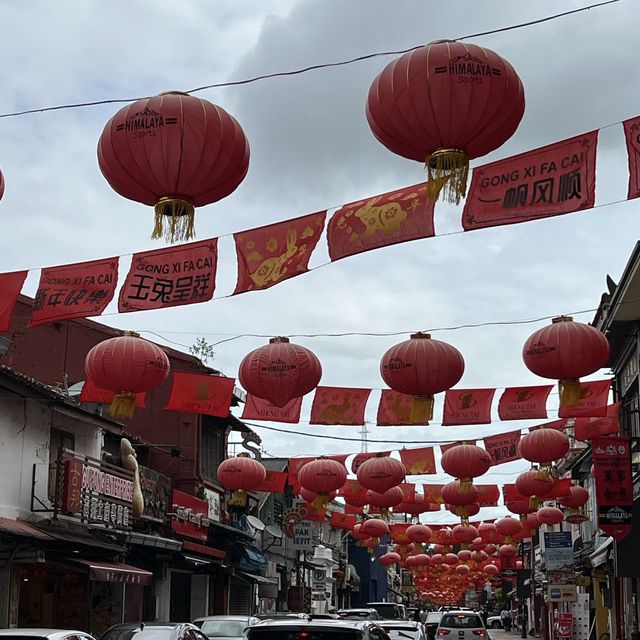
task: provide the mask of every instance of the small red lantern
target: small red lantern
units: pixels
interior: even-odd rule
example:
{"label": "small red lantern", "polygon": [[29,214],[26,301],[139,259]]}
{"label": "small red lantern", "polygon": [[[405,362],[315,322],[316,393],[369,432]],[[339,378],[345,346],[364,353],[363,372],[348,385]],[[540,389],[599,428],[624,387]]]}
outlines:
{"label": "small red lantern", "polygon": [[[167,241],[188,240],[194,236],[194,209],[217,201],[231,194],[239,185],[247,174],[249,161],[249,145],[242,129],[236,120],[220,107],[200,98],[178,92],[168,92],[152,97],[136,101],[117,112],[106,125],[98,143],[98,160],[101,172],[114,190],[126,198],[155,207],[155,227],[152,237],[159,238],[164,234]],[[167,218],[168,228],[163,228],[163,218]]]}
{"label": "small red lantern", "polygon": [[472,559],[472,553],[470,550],[466,549],[461,549],[457,554],[458,557],[461,562],[467,562]]}
{"label": "small red lantern", "polygon": [[472,485],[469,489],[462,491],[460,480],[456,480],[443,486],[441,492],[443,501],[447,504],[455,506],[464,506],[477,501],[478,499],[478,489]]}
{"label": "small red lantern", "polygon": [[441,466],[446,473],[460,480],[460,491],[471,491],[472,479],[482,475],[488,471],[492,463],[491,457],[485,449],[471,444],[459,444],[446,450],[442,456],[441,461]]}
{"label": "small red lantern", "polygon": [[241,455],[235,458],[229,458],[220,463],[217,470],[217,477],[222,486],[234,490],[233,496],[227,503],[232,505],[245,506],[247,498],[246,492],[254,490],[262,484],[266,477],[266,471],[264,466],[258,461],[251,458],[246,455]]}
{"label": "small red lantern", "polygon": [[380,519],[372,518],[364,521],[360,526],[360,532],[368,534],[371,537],[379,538],[383,536],[389,532],[389,525],[384,521]]}
{"label": "small red lantern", "polygon": [[413,542],[417,543],[421,543],[425,544],[429,542],[432,536],[432,532],[431,528],[426,525],[422,524],[415,524],[407,528],[406,532],[407,538]]}
{"label": "small red lantern", "polygon": [[469,160],[486,154],[500,146],[514,134],[524,113],[524,91],[519,77],[511,65],[493,51],[470,44],[445,40],[438,40],[406,54],[393,61],[379,74],[370,87],[366,110],[367,121],[375,137],[391,151],[404,157],[427,164],[429,195],[436,198],[444,187],[447,200],[458,203],[465,192]]}
{"label": "small red lantern", "polygon": [[468,566],[464,565],[458,565],[455,570],[458,574],[463,575],[467,575],[470,573],[470,569]]}
{"label": "small red lantern", "polygon": [[571,509],[578,509],[584,505],[589,499],[589,493],[584,487],[577,485],[572,485],[570,488],[570,495],[559,499],[560,504]]}
{"label": "small red lantern", "polygon": [[431,556],[431,564],[436,566],[441,565],[444,563],[444,556],[441,554],[437,553]]}
{"label": "small red lantern", "polygon": [[492,523],[482,522],[478,527],[478,532],[483,542],[488,543],[493,543],[498,541],[500,537],[494,524]]}
{"label": "small red lantern", "polygon": [[344,485],[347,477],[347,471],[344,465],[335,460],[321,457],[303,465],[298,474],[298,479],[302,488],[317,494],[312,503],[315,509],[324,509],[335,494],[334,493]]}
{"label": "small red lantern", "polygon": [[533,333],[524,344],[522,354],[524,362],[528,369],[541,377],[559,380],[560,406],[564,407],[577,404],[580,400],[580,378],[591,374],[605,366],[609,358],[610,350],[608,340],[601,331],[589,325],[573,321],[572,317],[562,316],[553,319],[551,324]]}
{"label": "small red lantern", "polygon": [[461,378],[464,371],[464,360],[459,351],[447,343],[431,339],[431,335],[424,333],[416,333],[408,340],[391,347],[382,357],[380,365],[380,372],[383,379],[390,388],[399,393],[416,396],[414,403],[414,411],[417,411],[417,402],[426,403],[425,407],[428,419],[433,417],[433,396],[454,386]]}
{"label": "small red lantern", "polygon": [[401,559],[400,555],[394,552],[387,552],[378,558],[378,562],[383,566],[389,566],[400,563]]}
{"label": "small red lantern", "polygon": [[517,520],[508,516],[503,518],[499,519],[495,522],[496,529],[498,533],[506,537],[508,540],[519,533],[522,529],[522,524]]}
{"label": "small red lantern", "polygon": [[165,381],[170,371],[170,364],[166,353],[157,345],[141,338],[133,332],[126,332],[123,336],[112,338],[96,344],[86,355],[84,366],[87,377],[99,388],[114,392],[114,398],[109,408],[109,413],[115,417],[131,417],[135,409],[135,394],[148,391],[157,387]]}
{"label": "small red lantern", "polygon": [[375,492],[382,493],[391,488],[400,484],[404,480],[406,473],[404,465],[399,461],[388,456],[377,456],[367,460],[358,467],[357,474],[357,479],[360,485],[365,488]]}
{"label": "small red lantern", "polygon": [[379,538],[375,537],[370,537],[362,541],[362,546],[367,548],[370,555],[373,555],[375,549],[380,543]]}
{"label": "small red lantern", "polygon": [[511,558],[517,556],[517,551],[515,547],[509,544],[505,544],[500,546],[499,551],[498,549],[500,557]]}
{"label": "small red lantern", "polygon": [[447,553],[444,558],[444,563],[452,566],[458,564],[458,558],[456,554],[454,553]]}
{"label": "small red lantern", "polygon": [[316,355],[305,347],[291,343],[284,337],[271,338],[269,344],[254,350],[245,356],[240,365],[238,377],[245,390],[255,396],[266,400],[281,408],[295,398],[301,397],[313,390],[319,384],[322,374],[322,367]]}
{"label": "small red lantern", "polygon": [[412,502],[402,502],[395,507],[394,508],[394,513],[405,513],[411,515],[418,515],[427,512],[429,509],[430,505],[425,499],[423,494],[416,493]]}
{"label": "small red lantern", "polygon": [[545,524],[551,527],[561,523],[564,518],[564,514],[560,509],[553,507],[542,507],[536,512],[538,519],[540,523]]}
{"label": "small red lantern", "polygon": [[399,486],[395,486],[382,493],[378,493],[371,490],[367,491],[367,502],[374,507],[382,509],[388,509],[396,506],[401,503],[404,498],[404,494],[402,490]]}
{"label": "small red lantern", "polygon": [[484,573],[489,576],[493,576],[498,574],[499,570],[497,566],[491,563],[486,565],[483,568]]}
{"label": "small red lantern", "polygon": [[[556,429],[550,428],[541,428],[532,431],[522,437],[519,443],[519,452],[522,457],[531,462],[537,463],[548,467],[552,462],[563,458],[569,450],[570,444],[568,439],[565,434]],[[537,472],[541,478],[548,474],[547,469],[542,469]]]}
{"label": "small red lantern", "polygon": [[462,524],[468,524],[469,518],[479,513],[480,509],[479,503],[475,502],[464,506],[446,505],[446,508],[452,513],[457,516],[461,518]]}
{"label": "small red lantern", "polygon": [[529,497],[530,506],[534,509],[538,508],[539,499],[549,494],[553,489],[555,485],[555,480],[547,474],[541,475],[537,470],[531,470],[522,473],[517,477],[515,482],[517,490],[524,496]]}
{"label": "small red lantern", "polygon": [[478,535],[478,530],[473,526],[466,524],[457,524],[453,529],[452,535],[456,541],[463,544],[467,544],[473,542]]}
{"label": "small red lantern", "polygon": [[540,521],[536,513],[530,513],[526,515],[526,527],[531,530],[538,529],[540,525]]}

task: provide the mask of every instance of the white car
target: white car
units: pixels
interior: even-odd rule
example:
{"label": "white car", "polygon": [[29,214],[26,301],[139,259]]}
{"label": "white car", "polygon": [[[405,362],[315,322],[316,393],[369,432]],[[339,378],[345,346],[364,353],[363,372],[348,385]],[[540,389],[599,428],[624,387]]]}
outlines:
{"label": "white car", "polygon": [[493,616],[489,616],[487,619],[486,624],[487,628],[498,629],[502,628],[503,627],[500,615],[495,615]]}
{"label": "white car", "polygon": [[95,640],[91,635],[83,631],[37,628],[15,628],[11,629],[0,629],[0,637],[3,640],[31,640]]}
{"label": "white car", "polygon": [[193,623],[200,628],[205,635],[211,640],[232,640],[241,639],[245,628],[259,622],[259,619],[251,616],[231,615],[220,615],[216,616],[207,616],[195,619]]}
{"label": "white car", "polygon": [[436,633],[437,640],[478,640],[489,637],[479,614],[469,611],[460,610],[444,612]]}
{"label": "white car", "polygon": [[423,626],[420,622],[404,620],[381,620],[377,624],[386,631],[389,636],[390,640],[428,640]]}

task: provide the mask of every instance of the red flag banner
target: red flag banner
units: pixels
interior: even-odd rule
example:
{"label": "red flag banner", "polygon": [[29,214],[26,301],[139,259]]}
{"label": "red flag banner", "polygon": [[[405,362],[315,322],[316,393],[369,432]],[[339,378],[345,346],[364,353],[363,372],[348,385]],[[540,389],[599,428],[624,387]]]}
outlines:
{"label": "red flag banner", "polygon": [[363,512],[363,507],[356,506],[352,506],[348,504],[345,504],[344,509],[346,514],[354,514],[361,515]]}
{"label": "red flag banner", "polygon": [[546,405],[548,397],[553,388],[553,385],[546,385],[542,386],[513,387],[505,389],[500,398],[498,406],[498,413],[500,420],[543,419],[547,419],[547,414]]}
{"label": "red flag banner", "polygon": [[498,485],[474,485],[478,491],[479,505],[482,507],[491,507],[498,506],[498,502],[500,497],[500,491]]}
{"label": "red flag banner", "polygon": [[114,296],[118,272],[118,257],[46,268],[41,270],[40,279],[34,302],[32,316],[29,327],[66,319],[100,315]]}
{"label": "red flag banner", "polygon": [[633,483],[631,469],[630,439],[626,437],[614,436],[603,436],[592,439],[592,456],[596,488],[597,515],[599,528],[616,540],[623,540],[632,530]]}
{"label": "red flag banner", "polygon": [[307,521],[318,522],[325,522],[326,518],[326,510],[322,509],[315,509],[313,505],[308,503],[303,503],[299,506],[303,509],[307,511],[307,513],[304,519]]}
{"label": "red flag banner", "polygon": [[591,440],[599,436],[612,435],[618,435],[619,431],[619,418],[621,403],[619,402],[607,407],[607,417],[576,418],[574,424],[574,433],[576,440],[582,441]]}
{"label": "red flag banner", "polygon": [[259,487],[255,489],[255,491],[271,493],[284,493],[288,476],[288,472],[283,472],[267,470],[265,479]]}
{"label": "red flag banner", "polygon": [[365,421],[365,408],[371,389],[329,387],[320,386],[316,388],[310,416],[310,424],[325,425],[349,425],[356,426],[363,425]]}
{"label": "red flag banner", "polygon": [[[572,482],[571,478],[564,478],[562,479],[557,479],[551,492],[544,496],[544,500],[551,500],[565,497],[570,495],[570,489]],[[528,500],[528,497],[522,495],[518,490],[515,484],[507,484],[503,486],[503,494],[505,503],[510,502]]]}
{"label": "red flag banner", "polygon": [[628,156],[629,175],[628,194],[628,199],[640,197],[640,116],[622,122],[624,131]]}
{"label": "red flag banner", "polygon": [[434,207],[435,201],[427,198],[426,183],[421,183],[344,205],[334,213],[327,226],[327,240],[329,252],[332,261],[363,252],[412,240],[434,236]]}
{"label": "red flag banner", "polygon": [[486,424],[491,423],[491,405],[495,393],[495,389],[448,389],[445,394],[443,417],[442,426],[461,425]]}
{"label": "red flag banner", "polygon": [[[107,390],[98,388],[91,379],[85,379],[79,398],[80,402],[103,404],[111,404],[114,397],[114,392]],[[145,407],[146,393],[142,392],[143,393],[137,393],[135,403],[136,407]]]}
{"label": "red flag banner", "polygon": [[558,414],[559,418],[586,417],[606,417],[609,397],[609,393],[611,386],[611,380],[601,380],[603,381],[585,382],[580,383],[580,393],[581,399],[576,405],[560,406]]}
{"label": "red flag banner", "polygon": [[487,437],[483,438],[484,447],[491,457],[493,466],[520,459],[521,457],[518,450],[518,446],[521,435],[521,431],[515,431],[511,432]]}
{"label": "red flag banner", "polygon": [[338,512],[332,512],[330,520],[330,526],[346,530],[352,530],[357,522],[356,516],[344,513]]}
{"label": "red flag banner", "polygon": [[564,431],[570,422],[570,419],[560,419],[537,425],[529,427],[529,432],[534,431],[538,429],[545,428],[550,428],[555,429],[560,431]]}
{"label": "red flag banner", "polygon": [[356,454],[351,463],[351,467],[352,473],[356,474],[359,467],[362,463],[371,458],[378,456],[383,456],[387,457],[391,455],[391,451],[386,451],[384,452],[363,452]]}
{"label": "red flag banner", "polygon": [[343,497],[347,503],[348,503],[351,498],[357,499],[361,501],[366,499],[367,491],[368,490],[363,487],[354,479],[347,479],[339,491],[339,495]]}
{"label": "red flag banner", "polygon": [[416,485],[412,483],[402,483],[399,485],[403,493],[403,502],[409,503],[414,502],[415,498],[416,490]]}
{"label": "red flag banner", "polygon": [[427,417],[427,407],[425,402],[416,402],[415,396],[405,394],[401,394],[389,389],[383,389],[377,412],[377,426],[425,426],[429,424]]}
{"label": "red flag banner", "polygon": [[217,238],[203,241],[133,254],[131,266],[119,294],[118,308],[121,313],[127,312],[163,308],[205,302],[211,299],[214,294],[217,263]]}
{"label": "red flag banner", "polygon": [[460,441],[452,443],[441,445],[440,446],[441,453],[445,453],[448,450],[463,443],[468,444],[476,445],[477,440],[463,440],[465,441]]}
{"label": "red flag banner", "polygon": [[595,202],[595,163],[598,132],[593,131],[534,150],[475,168],[462,216],[462,223],[465,231],[517,223],[559,215],[593,207]]}
{"label": "red flag banner", "polygon": [[524,501],[530,499],[527,497],[522,495],[518,490],[515,484],[506,484],[502,486],[503,497],[505,504],[518,501]]}
{"label": "red flag banner", "polygon": [[248,291],[266,289],[282,281],[308,271],[308,264],[312,253],[316,246],[324,227],[326,211],[316,213],[239,233],[234,234],[238,266],[238,278],[234,295]]}
{"label": "red flag banner", "polygon": [[265,400],[247,393],[246,400],[241,418],[247,420],[273,421],[278,422],[295,424],[299,422],[301,412],[302,398],[295,398],[281,408]]}
{"label": "red flag banner", "polygon": [[436,472],[434,451],[433,447],[424,447],[426,448],[408,449],[399,449],[400,458],[406,469],[407,475],[418,475],[435,474]]}
{"label": "red flag banner", "polygon": [[442,484],[423,484],[424,500],[431,504],[437,504],[439,505],[443,503],[441,492],[444,485]]}
{"label": "red flag banner", "polygon": [[0,332],[5,332],[9,331],[13,311],[18,297],[29,271],[19,271],[0,274]]}
{"label": "red flag banner", "polygon": [[198,413],[221,417],[228,417],[231,402],[235,379],[219,376],[213,376],[178,371],[172,373],[172,384],[171,393],[165,409],[189,413]]}

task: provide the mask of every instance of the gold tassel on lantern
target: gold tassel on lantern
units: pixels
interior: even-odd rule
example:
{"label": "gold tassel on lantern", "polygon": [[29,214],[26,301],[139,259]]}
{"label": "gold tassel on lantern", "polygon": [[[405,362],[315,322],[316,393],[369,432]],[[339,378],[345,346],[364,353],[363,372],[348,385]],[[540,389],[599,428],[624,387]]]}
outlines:
{"label": "gold tassel on lantern", "polygon": [[427,181],[426,190],[428,199],[436,200],[440,198],[452,204],[458,204],[466,192],[469,166],[469,160],[465,152],[459,149],[447,148],[449,149],[438,149],[426,159]]}
{"label": "gold tassel on lantern", "polygon": [[151,239],[158,239],[164,236],[166,242],[170,243],[190,240],[195,237],[194,219],[195,215],[195,209],[193,204],[185,200],[165,197],[160,199],[155,206],[155,224]]}
{"label": "gold tassel on lantern", "polygon": [[533,510],[537,510],[539,503],[540,502],[538,497],[536,496],[530,496],[529,499],[529,508]]}
{"label": "gold tassel on lantern", "polygon": [[559,381],[560,407],[567,407],[577,405],[581,399],[581,385],[579,379],[564,379]]}
{"label": "gold tassel on lantern", "polygon": [[135,407],[136,397],[135,393],[125,392],[116,392],[108,410],[110,415],[115,418],[131,418],[135,411]]}
{"label": "gold tassel on lantern", "polygon": [[324,514],[326,512],[326,508],[330,500],[329,494],[320,493],[313,499],[312,504],[313,508],[316,513],[320,513]]}
{"label": "gold tassel on lantern", "polygon": [[246,505],[247,501],[247,493],[243,490],[234,490],[231,497],[227,503],[230,506],[235,506],[242,507]]}

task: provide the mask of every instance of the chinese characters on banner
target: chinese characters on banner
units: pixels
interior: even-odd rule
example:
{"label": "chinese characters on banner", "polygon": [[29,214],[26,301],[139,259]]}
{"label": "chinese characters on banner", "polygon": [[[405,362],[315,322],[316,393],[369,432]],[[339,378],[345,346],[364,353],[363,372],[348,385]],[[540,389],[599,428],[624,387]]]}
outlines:
{"label": "chinese characters on banner", "polygon": [[200,374],[176,371],[172,373],[172,382],[171,393],[165,409],[189,413],[199,413],[221,417],[228,417],[231,402],[235,379],[219,376],[211,376]]}
{"label": "chinese characters on banner", "polygon": [[491,457],[492,462],[492,466],[520,459],[518,448],[521,435],[520,430],[508,433],[487,437],[483,439],[484,447]]}
{"label": "chinese characters on banner", "polygon": [[101,314],[114,296],[118,271],[118,257],[94,261],[46,268],[42,269],[39,284],[34,300],[32,316],[29,327],[66,319],[95,316]]}
{"label": "chinese characters on banner", "polygon": [[134,254],[128,274],[119,294],[118,307],[120,312],[127,312],[177,306],[208,301],[214,294],[217,263],[217,238],[204,241]]}
{"label": "chinese characters on banner", "polygon": [[609,393],[611,386],[611,380],[601,380],[603,381],[585,382],[580,383],[580,400],[576,405],[560,406],[558,414],[559,418],[586,417],[606,417]]}
{"label": "chinese characters on banner", "polygon": [[308,271],[309,260],[324,228],[326,210],[316,213],[243,232],[234,234],[238,266],[238,278],[234,295],[248,291],[266,289],[284,280]]}
{"label": "chinese characters on banner", "polygon": [[549,395],[553,388],[553,385],[543,385],[545,386],[517,387],[506,388],[500,398],[498,408],[499,420],[541,419],[539,418],[547,419],[546,403]]}
{"label": "chinese characters on banner", "polygon": [[9,331],[11,318],[17,299],[29,271],[17,271],[19,272],[0,273],[0,332],[4,332]]}
{"label": "chinese characters on banner", "polygon": [[389,389],[383,389],[377,411],[377,418],[376,422],[377,426],[425,426],[429,424],[427,418],[427,407],[425,403],[420,401],[416,402],[415,396],[399,393]]}
{"label": "chinese characters on banner", "polygon": [[475,168],[462,216],[464,231],[517,223],[564,214],[593,207],[595,200],[595,163],[598,132],[592,131],[567,140]]}
{"label": "chinese characters on banner", "polygon": [[640,197],[640,116],[624,121],[623,124],[628,157],[629,175],[628,194],[626,198],[631,199]]}
{"label": "chinese characters on banner", "polygon": [[365,407],[372,389],[325,387],[320,386],[316,388],[310,416],[310,424],[327,425],[351,425],[356,426],[363,425],[365,420]]}
{"label": "chinese characters on banner", "polygon": [[444,408],[442,426],[460,425],[485,424],[491,423],[491,404],[495,393],[495,389],[448,389],[445,394]]}
{"label": "chinese characters on banner", "polygon": [[619,431],[619,416],[621,403],[619,402],[607,407],[607,415],[604,417],[576,418],[574,424],[574,433],[576,440],[583,441],[590,440],[599,436],[610,435],[617,435]]}
{"label": "chinese characters on banner", "polygon": [[434,201],[427,198],[425,182],[380,195],[344,205],[334,213],[327,226],[327,240],[329,252],[332,261],[373,249],[422,238],[435,236],[434,221]]}
{"label": "chinese characters on banner", "polygon": [[433,447],[426,447],[415,449],[400,449],[399,453],[401,461],[406,469],[407,475],[418,475],[435,474],[436,472],[434,451]]}
{"label": "chinese characters on banner", "polygon": [[248,420],[261,420],[272,421],[295,424],[299,422],[302,403],[302,398],[295,398],[282,407],[278,407],[268,401],[249,394],[247,395],[241,419]]}
{"label": "chinese characters on banner", "polygon": [[632,526],[633,484],[631,473],[631,462],[630,441],[629,437],[611,436],[603,436],[592,439],[592,456],[596,489],[597,516],[599,528],[616,540],[622,540],[630,533]]}

